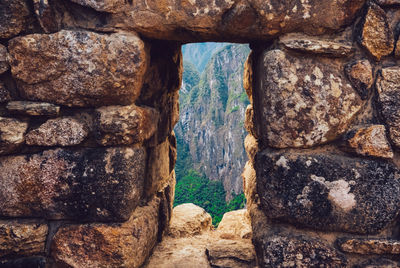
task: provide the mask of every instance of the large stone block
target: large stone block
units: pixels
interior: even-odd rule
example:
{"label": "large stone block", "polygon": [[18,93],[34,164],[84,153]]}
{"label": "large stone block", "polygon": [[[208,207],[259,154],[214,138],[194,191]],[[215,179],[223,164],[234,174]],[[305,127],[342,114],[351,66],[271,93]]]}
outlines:
{"label": "large stone block", "polygon": [[328,142],[336,139],[347,130],[354,117],[361,110],[363,102],[346,78],[343,71],[343,63],[339,60],[321,57],[309,57],[293,56],[280,50],[271,50],[263,53],[259,68],[260,78],[260,87],[256,89],[258,99],[254,105],[255,113],[259,114],[259,131],[265,144],[276,148],[299,147],[305,148]]}
{"label": "large stone block", "polygon": [[62,266],[95,268],[100,267],[140,267],[151,252],[157,241],[159,224],[159,212],[160,198],[155,198],[146,206],[137,208],[134,213],[127,222],[116,224],[98,224],[72,225],[61,227],[55,235],[51,247],[52,255],[58,265]]}
{"label": "large stone block", "polygon": [[101,145],[107,146],[112,145],[120,145],[125,144],[140,143],[150,138],[155,132],[158,126],[159,114],[157,110],[149,107],[141,107],[133,105],[127,106],[108,106],[102,107],[96,110],[94,124],[96,140]]}
{"label": "large stone block", "polygon": [[127,220],[139,202],[142,195],[146,156],[145,149],[140,147],[124,148],[76,149],[60,149],[50,150],[28,156],[0,157],[0,216],[17,217],[41,217],[49,219],[69,219],[79,221],[116,221]]}
{"label": "large stone block", "polygon": [[156,0],[139,0],[135,2],[110,0],[103,1],[81,0],[74,0],[74,2],[90,7],[98,11],[110,13],[109,19],[107,26],[117,25],[122,28],[135,30],[151,38],[182,41],[218,40],[231,41],[271,38],[281,33],[291,32],[296,30],[314,34],[320,34],[327,31],[337,30],[347,24],[351,23],[356,13],[364,4],[365,0],[324,1],[314,0],[277,1],[273,0],[236,0],[232,1],[196,0],[185,1],[171,0],[162,1]]}
{"label": "large stone block", "polygon": [[17,79],[19,90],[22,96],[30,100],[38,100],[70,106],[99,106],[117,104],[132,104],[140,94],[143,77],[147,64],[147,54],[144,43],[133,33],[126,33],[122,32],[110,34],[101,34],[85,31],[75,31],[63,30],[53,34],[35,34],[12,39],[9,43],[9,53],[11,57],[10,63],[13,76]]}
{"label": "large stone block", "polygon": [[308,152],[270,152],[266,150],[257,155],[256,163],[257,181],[257,191],[261,201],[262,209],[269,218],[276,219],[312,229],[328,231],[339,231],[364,234],[376,233],[382,230],[395,220],[400,208],[400,171],[392,162],[381,160],[373,160],[354,158],[328,153],[324,154]]}
{"label": "large stone block", "polygon": [[388,55],[392,53],[395,45],[394,35],[392,30],[389,26],[389,23],[385,11],[380,7],[372,2],[370,2],[366,13],[365,17],[361,23],[360,27],[361,27],[360,31],[359,42],[375,59],[379,61],[383,57]]}
{"label": "large stone block", "polygon": [[44,253],[46,240],[48,232],[48,228],[47,224],[42,223],[38,222],[28,221],[19,221],[15,220],[11,221],[7,220],[0,220],[0,258],[8,257],[13,256],[30,256],[39,254]]}

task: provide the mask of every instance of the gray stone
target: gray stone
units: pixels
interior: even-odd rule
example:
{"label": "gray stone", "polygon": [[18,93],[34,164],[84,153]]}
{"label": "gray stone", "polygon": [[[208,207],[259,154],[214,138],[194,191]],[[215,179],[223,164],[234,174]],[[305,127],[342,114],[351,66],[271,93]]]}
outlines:
{"label": "gray stone", "polygon": [[60,112],[60,106],[54,105],[55,104],[37,102],[23,101],[12,101],[7,104],[6,108],[10,113],[14,114],[32,116],[58,116]]}
{"label": "gray stone", "polygon": [[69,219],[77,221],[120,221],[127,220],[138,204],[142,196],[145,173],[146,154],[143,147],[116,147],[114,148],[93,148],[73,150],[69,149],[60,149],[50,150],[28,156],[0,157],[0,216],[7,217],[40,217],[50,219]]}
{"label": "gray stone", "polygon": [[386,130],[384,125],[373,125],[369,126],[353,129],[344,136],[344,143],[342,147],[343,150],[356,153],[363,156],[369,156],[385,158],[393,158],[394,155],[390,144],[386,136]]}
{"label": "gray stone", "polygon": [[380,232],[395,220],[400,208],[400,171],[392,162],[381,160],[372,160],[347,157],[330,153],[312,152],[271,152],[266,150],[257,155],[256,163],[257,181],[257,192],[260,197],[263,210],[268,217],[301,226],[324,231],[338,231],[363,234],[374,234]]}
{"label": "gray stone", "polygon": [[96,110],[94,124],[95,132],[95,136],[98,143],[103,146],[112,145],[130,144],[135,143],[140,143],[150,138],[155,133],[158,124],[159,114],[155,109],[148,107],[141,107],[133,105],[127,106],[108,106],[102,107]]}
{"label": "gray stone", "polygon": [[346,57],[352,54],[354,50],[351,43],[349,44],[342,43],[329,40],[320,39],[313,37],[305,35],[299,34],[289,34],[282,36],[279,40],[284,46],[286,48],[314,54],[322,54],[335,57]]}
{"label": "gray stone", "polygon": [[393,32],[389,25],[386,13],[382,8],[370,1],[367,12],[363,20],[360,25],[361,31],[359,38],[359,43],[378,61],[380,61],[382,57],[386,56],[392,53],[394,48],[394,37]]}
{"label": "gray stone", "polygon": [[390,67],[388,68],[384,68],[378,76],[376,86],[378,93],[378,106],[381,114],[389,130],[389,136],[391,140],[396,147],[400,147],[400,67]]}
{"label": "gray stone", "polygon": [[25,140],[24,136],[28,128],[28,124],[17,119],[0,117],[0,155],[5,154],[13,153],[19,147],[23,144]]}
{"label": "gray stone", "polygon": [[5,72],[9,69],[9,66],[7,58],[7,48],[4,46],[0,44],[0,74],[4,73]]}
{"label": "gray stone", "polygon": [[136,34],[122,32],[110,34],[101,34],[85,31],[73,31],[63,30],[53,34],[35,34],[12,39],[9,43],[10,64],[12,73],[17,82],[21,94],[25,99],[42,101],[71,106],[99,106],[117,104],[131,104],[138,98],[141,89],[143,76],[147,66],[147,55],[144,44]]}
{"label": "gray stone", "polygon": [[368,60],[361,60],[357,61],[346,64],[345,68],[345,72],[349,80],[353,86],[357,91],[363,100],[367,99],[374,81],[372,66]]}
{"label": "gray stone", "polygon": [[260,267],[326,267],[324,268],[333,267],[347,267],[347,260],[342,254],[322,241],[301,236],[265,236],[254,241]]}
{"label": "gray stone", "polygon": [[68,146],[77,145],[83,142],[88,135],[89,131],[88,127],[83,123],[76,119],[71,117],[63,117],[61,118],[51,119],[47,121],[39,127],[30,131],[26,136],[26,144],[30,145],[47,146]]}
{"label": "gray stone", "polygon": [[261,126],[259,130],[263,143],[276,148],[298,147],[306,148],[328,142],[336,139],[348,129],[355,116],[362,108],[363,102],[353,88],[344,75],[342,62],[331,58],[317,57],[308,58],[292,56],[280,50],[264,51],[259,69],[261,76],[260,86],[256,90],[259,97],[258,105],[253,106],[261,121],[257,123]]}
{"label": "gray stone", "polygon": [[0,38],[10,38],[17,35],[25,29],[27,21],[27,18],[30,14],[28,5],[26,0],[2,0],[0,3]]}
{"label": "gray stone", "polygon": [[27,256],[38,255],[44,253],[46,240],[48,232],[48,225],[41,223],[36,223],[32,221],[19,221],[15,220],[11,221],[4,220],[0,220],[0,258],[2,258],[15,255],[20,256]]}
{"label": "gray stone", "polygon": [[387,254],[396,254],[396,255],[400,254],[400,241],[391,240],[385,239],[372,239],[364,238],[366,239],[353,238],[348,239],[338,239],[337,243],[340,249],[345,252],[361,254],[366,255],[376,254],[380,255]]}

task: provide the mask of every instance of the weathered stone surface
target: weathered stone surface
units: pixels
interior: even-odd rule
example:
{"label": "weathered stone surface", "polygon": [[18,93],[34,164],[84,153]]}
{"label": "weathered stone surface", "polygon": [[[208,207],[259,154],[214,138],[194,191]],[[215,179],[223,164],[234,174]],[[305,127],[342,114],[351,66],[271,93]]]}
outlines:
{"label": "weathered stone surface", "polygon": [[328,142],[336,139],[347,130],[354,117],[361,108],[363,102],[344,76],[342,62],[329,58],[307,58],[291,56],[280,50],[264,51],[259,69],[261,80],[257,95],[259,99],[254,107],[261,121],[259,123],[261,137],[264,143],[276,148],[297,147],[305,148]]}
{"label": "weathered stone surface", "polygon": [[214,241],[209,231],[201,235],[177,238],[168,236],[164,237],[160,244],[156,246],[148,261],[144,267],[149,268],[183,268],[187,267],[194,268],[211,268],[206,253],[206,248],[209,243]]}
{"label": "weathered stone surface", "polygon": [[151,196],[153,195],[165,187],[165,185],[168,181],[175,166],[175,156],[171,154],[174,149],[168,138],[164,142],[150,149],[149,152],[147,171],[147,174],[145,184],[145,192],[146,196]]}
{"label": "weathered stone surface", "polygon": [[12,221],[0,220],[0,258],[11,256],[29,256],[37,254],[43,253],[45,248],[46,239],[48,231],[48,225],[41,223],[35,223],[31,221],[20,221],[14,220]]}
{"label": "weathered stone surface", "polygon": [[262,207],[266,215],[271,218],[318,230],[326,230],[365,234],[376,233],[382,230],[394,221],[400,208],[400,172],[394,164],[388,161],[351,158],[345,156],[328,153],[324,154],[309,152],[270,152],[266,150],[257,155],[256,163],[257,179],[257,192],[260,197]]}
{"label": "weathered stone surface", "polygon": [[371,64],[368,60],[358,60],[360,61],[351,62],[345,66],[345,72],[347,76],[353,86],[357,91],[363,100],[367,99],[370,89],[374,82],[373,72]]}
{"label": "weathered stone surface", "polygon": [[247,154],[250,161],[253,161],[257,152],[258,152],[258,143],[257,139],[253,136],[251,135],[247,135],[244,142],[245,149]]}
{"label": "weathered stone surface", "polygon": [[207,231],[211,230],[212,226],[212,219],[210,215],[202,208],[195,205],[191,203],[182,204],[174,208],[173,211],[170,228],[170,235],[173,237],[181,237],[197,235]]}
{"label": "weathered stone surface", "polygon": [[17,148],[23,144],[25,140],[24,136],[28,127],[28,124],[17,119],[0,117],[0,155],[5,154],[13,153]]}
{"label": "weathered stone surface", "polygon": [[242,174],[243,184],[243,188],[247,201],[247,206],[250,207],[255,201],[256,203],[256,173],[251,161],[247,161]]}
{"label": "weathered stone surface", "polygon": [[228,212],[224,214],[222,219],[218,226],[217,231],[222,239],[251,239],[252,233],[250,220],[246,209],[239,210]]}
{"label": "weathered stone surface", "polygon": [[389,26],[388,20],[385,11],[380,7],[374,3],[370,2],[367,12],[364,19],[361,23],[360,27],[361,32],[359,38],[360,43],[375,59],[379,61],[383,57],[388,55],[392,53],[394,48],[394,38],[392,29]]}
{"label": "weathered stone surface", "polygon": [[2,0],[0,3],[0,38],[10,38],[18,34],[24,30],[26,22],[26,17],[29,16],[29,8],[27,2],[24,0]]}
{"label": "weathered stone surface", "polygon": [[389,240],[385,239],[360,239],[356,238],[352,239],[338,239],[337,243],[342,251],[352,253],[363,254],[365,255],[376,254],[380,255],[385,254],[400,254],[400,241]]}
{"label": "weathered stone surface", "polygon": [[247,132],[251,134],[252,136],[256,137],[257,135],[255,128],[256,128],[256,125],[254,121],[254,113],[253,104],[252,106],[251,104],[247,106],[245,113],[245,117],[244,126]]}
{"label": "weathered stone surface", "polygon": [[74,118],[70,117],[63,117],[61,118],[51,119],[47,121],[39,127],[31,131],[25,136],[26,144],[30,145],[47,146],[68,146],[77,145],[83,142],[89,133],[89,129],[85,124]]}
{"label": "weathered stone surface", "polygon": [[6,107],[9,112],[15,114],[25,115],[30,116],[58,116],[60,112],[60,106],[54,105],[55,104],[37,102],[23,101],[12,101],[8,103]]}
{"label": "weathered stone surface", "polygon": [[389,128],[389,136],[391,140],[396,147],[400,147],[400,81],[400,67],[390,67],[388,68],[384,68],[378,76],[376,86],[378,93],[378,102],[381,114],[386,124]]}
{"label": "weathered stone surface", "polygon": [[172,0],[163,1],[155,0],[140,0],[133,3],[111,0],[107,1],[73,0],[79,4],[88,6],[100,11],[111,13],[107,26],[112,27],[116,25],[123,29],[133,29],[151,38],[184,41],[203,41],[207,40],[242,41],[248,41],[252,39],[268,39],[282,33],[292,32],[296,30],[313,34],[320,34],[327,31],[337,30],[351,22],[357,12],[364,4],[366,0],[350,0],[322,2],[318,0],[301,1],[299,0],[286,2],[269,0],[230,1],[226,0],[221,1],[207,0],[180,1]]}
{"label": "weathered stone surface", "polygon": [[9,92],[6,88],[3,82],[0,81],[0,103],[3,103],[11,100],[11,97]]}
{"label": "weathered stone surface", "polygon": [[94,123],[96,140],[99,144],[105,146],[138,143],[142,142],[150,138],[155,132],[158,124],[159,114],[155,109],[148,107],[141,107],[133,105],[127,106],[108,106],[102,107],[96,110],[95,121]]}
{"label": "weathered stone surface", "polygon": [[400,4],[400,0],[375,0],[377,4],[378,3],[380,5],[385,6],[394,5],[398,5]]}
{"label": "weathered stone surface", "polygon": [[344,150],[356,153],[365,156],[372,156],[386,158],[393,158],[393,152],[390,144],[387,139],[386,134],[386,130],[384,125],[372,125],[370,126],[364,127],[351,130],[351,131],[344,136],[344,144],[342,148]]}
{"label": "weathered stone surface", "polygon": [[253,103],[253,68],[254,60],[253,58],[255,57],[253,52],[250,52],[250,53],[246,61],[245,60],[243,75],[243,87],[250,101],[250,103]]}
{"label": "weathered stone surface", "polygon": [[142,80],[147,64],[147,54],[143,42],[133,33],[120,32],[107,35],[84,31],[73,31],[63,30],[53,34],[36,34],[15,38],[10,41],[8,47],[11,58],[10,62],[12,74],[17,80],[19,89],[22,96],[30,100],[38,100],[70,106],[99,106],[117,104],[132,104],[139,95],[142,84]]}
{"label": "weathered stone surface", "polygon": [[209,261],[212,267],[250,268],[254,268],[256,266],[256,262],[255,253],[253,245],[250,240],[245,239],[241,240],[222,240],[224,239],[215,241],[207,246],[206,253]]}
{"label": "weathered stone surface", "polygon": [[127,220],[139,202],[142,195],[146,156],[144,148],[139,147],[125,148],[106,148],[70,150],[66,149],[49,150],[29,156],[17,156],[0,158],[0,216],[19,217],[41,217],[49,219],[70,219],[80,221],[116,221]]}
{"label": "weathered stone surface", "polygon": [[301,236],[293,236],[289,237],[281,236],[268,236],[254,242],[258,258],[259,265],[262,267],[346,267],[347,262],[344,256],[336,250],[323,242],[322,241]]}
{"label": "weathered stone surface", "polygon": [[158,230],[159,226],[158,217],[160,201],[158,198],[154,198],[147,206],[137,208],[134,213],[127,222],[116,224],[98,224],[72,225],[61,227],[54,237],[52,245],[52,256],[58,265],[64,265],[70,267],[86,267],[90,268],[105,267],[130,267],[135,268],[140,267],[151,252],[157,241]]}
{"label": "weathered stone surface", "polygon": [[300,34],[288,34],[280,37],[279,41],[283,44],[285,48],[309,53],[320,54],[324,54],[329,56],[338,57],[345,57],[351,55],[354,51],[354,50],[351,44],[347,44],[333,41],[329,40],[320,39],[318,38]]}
{"label": "weathered stone surface", "polygon": [[9,65],[7,59],[7,48],[4,46],[0,44],[0,74],[4,73],[5,72],[9,69]]}

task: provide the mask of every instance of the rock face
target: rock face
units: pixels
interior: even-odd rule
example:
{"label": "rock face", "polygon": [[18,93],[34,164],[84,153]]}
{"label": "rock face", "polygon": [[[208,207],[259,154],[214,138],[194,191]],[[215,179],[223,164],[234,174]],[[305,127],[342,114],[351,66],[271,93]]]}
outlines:
{"label": "rock face", "polygon": [[342,251],[353,253],[362,254],[400,254],[400,241],[389,240],[383,239],[343,239],[338,242],[339,246]]}
{"label": "rock face", "polygon": [[38,255],[44,253],[45,248],[45,244],[48,231],[48,226],[45,224],[41,224],[29,222],[20,221],[10,221],[0,220],[0,258],[15,255],[30,256],[34,255]]}
{"label": "rock face", "polygon": [[365,234],[377,233],[387,227],[395,218],[400,208],[399,203],[400,184],[398,180],[400,172],[395,165],[389,162],[352,158],[331,154],[298,153],[272,152],[265,151],[258,154],[256,160],[257,182],[257,190],[263,209],[268,217],[319,230],[341,231],[345,232]]}
{"label": "rock face", "polygon": [[110,106],[102,107],[96,110],[95,121],[95,134],[97,142],[101,145],[107,146],[108,145],[117,145],[138,143],[148,139],[154,134],[157,128],[159,116],[158,112],[154,109],[147,107],[140,107],[133,105],[128,106]]}
{"label": "rock face", "polygon": [[386,137],[386,131],[384,125],[374,125],[366,127],[355,129],[351,131],[345,135],[345,143],[342,149],[352,152],[365,156],[372,156],[386,158],[393,158],[393,152],[391,146]]}
{"label": "rock face", "polygon": [[27,157],[21,156],[0,158],[0,216],[19,217],[41,217],[49,219],[71,219],[81,221],[116,221],[127,220],[139,202],[142,194],[145,168],[145,153],[143,148],[117,148],[104,149],[81,149],[77,151],[62,149],[50,150]]}
{"label": "rock face", "polygon": [[[240,194],[242,190],[241,172],[246,160],[246,155],[243,144],[246,132],[243,126],[244,114],[249,101],[242,86],[243,70],[243,65],[249,53],[249,48],[245,45],[228,44],[218,50],[213,56],[201,75],[191,64],[185,62],[185,71],[183,75],[183,86],[180,92],[180,120],[174,129],[177,137],[178,145],[182,148],[187,148],[189,156],[185,159],[193,166],[187,169],[193,168],[212,180],[222,181],[226,194],[227,200],[231,200],[234,194]],[[177,168],[177,178],[185,176]],[[191,51],[195,52],[192,45]]]}
{"label": "rock face", "polygon": [[[156,244],[159,226],[158,219],[158,214],[160,203],[160,199],[153,199],[147,206],[138,208],[128,221],[123,223],[110,225],[100,224],[72,225],[61,227],[55,235],[52,245],[52,255],[58,265],[93,268],[98,267],[130,267],[137,268],[141,266]],[[96,244],[93,244],[94,240]]]}
{"label": "rock face", "polygon": [[271,50],[263,53],[262,62],[259,67],[261,83],[257,93],[259,100],[257,111],[260,117],[262,126],[260,130],[263,142],[268,145],[277,148],[297,147],[306,148],[337,139],[340,135],[346,131],[355,116],[362,106],[362,101],[344,76],[340,62],[326,58],[308,58],[292,56],[280,50]]}
{"label": "rock face", "polygon": [[[84,31],[71,31],[63,30],[53,34],[37,34],[14,38],[9,43],[10,63],[13,76],[17,79],[18,85],[21,95],[30,100],[40,100],[70,106],[99,106],[115,104],[132,104],[139,95],[142,84],[142,79],[147,63],[147,57],[143,42],[134,33],[118,33],[107,35]],[[41,51],[46,51],[45,55]]]}
{"label": "rock face", "polygon": [[28,123],[12,118],[8,118],[0,117],[0,155],[5,154],[13,153],[17,148],[23,144],[25,140],[24,136],[28,127]]}
{"label": "rock face", "polygon": [[187,204],[182,204],[174,208],[170,228],[170,235],[173,237],[181,237],[197,235],[207,231],[211,230],[212,226],[212,219],[210,215],[203,209],[193,204],[189,203]]}
{"label": "rock face", "polygon": [[260,257],[259,259],[261,267],[347,267],[347,262],[341,253],[327,245],[319,241],[303,237],[296,237],[272,236],[267,239],[260,241],[256,241],[255,246]]}
{"label": "rock face", "polygon": [[63,118],[51,119],[47,121],[38,128],[31,131],[26,135],[26,144],[30,145],[47,146],[68,146],[77,145],[81,143],[87,136],[89,132],[88,128],[85,124],[81,122],[76,119],[69,117],[65,117]]}
{"label": "rock face", "polygon": [[389,128],[389,135],[391,140],[396,147],[400,147],[400,117],[399,113],[400,109],[398,103],[400,103],[400,88],[399,84],[400,80],[400,68],[396,67],[383,68],[378,78],[376,85],[378,93],[378,103],[380,107],[380,112],[382,116]]}
{"label": "rock face", "polygon": [[360,61],[351,62],[345,66],[345,71],[348,78],[353,86],[357,91],[363,100],[364,100],[368,97],[370,88],[371,88],[374,82],[373,72],[371,64],[368,60],[358,60]]}
{"label": "rock face", "polygon": [[27,101],[12,101],[7,104],[6,108],[10,113],[19,115],[36,116],[58,116],[60,112],[60,106],[48,103],[33,102]]}
{"label": "rock face", "polygon": [[360,38],[359,42],[375,59],[379,61],[383,57],[388,55],[392,53],[394,48],[394,38],[392,30],[389,26],[387,17],[385,11],[377,5],[371,2],[369,5],[367,12],[364,19],[361,24],[361,31]]}
{"label": "rock face", "polygon": [[284,36],[280,37],[280,41],[284,46],[285,48],[290,49],[317,54],[323,54],[335,57],[345,57],[350,55],[354,50],[351,44],[340,43],[328,40],[321,40],[321,39],[309,36],[296,34],[289,34]]}

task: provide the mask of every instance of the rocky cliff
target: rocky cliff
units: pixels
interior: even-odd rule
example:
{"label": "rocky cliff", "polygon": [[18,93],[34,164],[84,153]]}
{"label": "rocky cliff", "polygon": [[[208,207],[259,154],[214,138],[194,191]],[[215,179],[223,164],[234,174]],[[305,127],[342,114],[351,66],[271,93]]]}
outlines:
{"label": "rocky cliff", "polygon": [[[201,75],[191,62],[184,62],[183,84],[180,93],[180,120],[175,129],[179,145],[177,150],[188,150],[189,154],[187,154],[194,169],[206,175],[209,179],[222,181],[227,195],[227,200],[232,199],[232,193],[237,194],[243,192],[242,181],[240,176],[247,158],[243,144],[246,133],[244,126],[244,116],[246,108],[249,103],[248,98],[242,86],[244,63],[250,51],[247,45],[227,44],[218,49],[220,45],[208,46],[199,43],[197,52],[194,48],[192,43],[190,49],[192,57],[187,57],[191,61],[198,57],[200,65],[205,56],[202,51],[215,51]],[[185,47],[183,51],[185,56]],[[202,55],[197,57],[198,53]]]}

